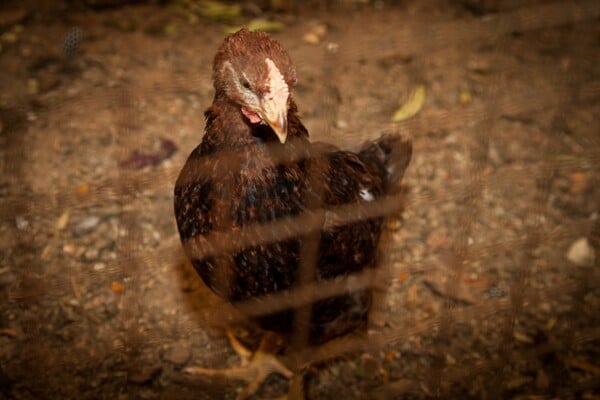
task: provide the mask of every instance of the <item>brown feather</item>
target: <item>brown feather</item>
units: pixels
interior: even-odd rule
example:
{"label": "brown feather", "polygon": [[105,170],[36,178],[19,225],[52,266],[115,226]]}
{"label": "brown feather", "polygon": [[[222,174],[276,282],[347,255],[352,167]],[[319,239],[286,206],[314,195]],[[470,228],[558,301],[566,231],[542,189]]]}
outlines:
{"label": "brown feather", "polygon": [[[330,144],[309,142],[307,131],[300,121],[294,101],[289,98],[288,121],[288,141],[281,145],[268,125],[250,123],[242,114],[240,97],[233,95],[230,79],[224,72],[223,65],[229,61],[237,73],[245,74],[258,85],[253,89],[260,92],[266,76],[265,57],[271,58],[292,89],[296,79],[293,64],[281,45],[266,34],[242,30],[225,39],[214,60],[215,100],[206,113],[206,132],[201,144],[192,152],[175,185],[175,213],[182,242],[201,239],[215,232],[228,232],[228,240],[236,242],[236,230],[310,212],[316,207],[325,208],[371,201],[397,189],[410,159],[412,147],[409,141],[391,136],[366,144],[359,153],[343,151]],[[288,289],[296,284],[298,271],[303,256],[300,252],[307,237],[301,236],[270,243],[247,246],[233,252],[192,259],[192,263],[206,284],[219,295],[234,302]],[[320,233],[316,261],[316,279],[323,281],[377,266],[376,255],[384,218],[376,217],[341,226],[326,228]],[[371,306],[371,295],[368,289],[323,300],[313,304],[310,322],[310,343],[319,343],[364,326]],[[288,334],[293,331],[293,309],[259,318],[258,322],[266,329]],[[281,153],[294,155],[293,159],[280,161]]]}

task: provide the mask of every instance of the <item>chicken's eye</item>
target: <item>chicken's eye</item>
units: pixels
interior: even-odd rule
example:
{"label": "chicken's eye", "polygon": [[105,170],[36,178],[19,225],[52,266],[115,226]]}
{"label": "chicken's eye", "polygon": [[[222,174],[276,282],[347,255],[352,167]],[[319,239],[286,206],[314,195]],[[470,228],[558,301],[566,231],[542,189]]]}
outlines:
{"label": "chicken's eye", "polygon": [[240,81],[240,84],[246,89],[250,89],[251,87],[250,82],[246,79],[242,78]]}

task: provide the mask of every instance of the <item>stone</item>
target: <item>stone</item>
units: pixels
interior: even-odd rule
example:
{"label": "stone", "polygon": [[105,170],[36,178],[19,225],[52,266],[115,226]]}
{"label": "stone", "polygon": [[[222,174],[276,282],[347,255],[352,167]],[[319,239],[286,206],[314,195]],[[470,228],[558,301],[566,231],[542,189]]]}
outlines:
{"label": "stone", "polygon": [[595,256],[595,252],[589,243],[588,239],[584,237],[581,237],[571,244],[567,252],[566,257],[569,261],[576,265],[581,266],[591,266],[594,262]]}
{"label": "stone", "polygon": [[89,216],[80,220],[74,224],[72,230],[74,235],[78,236],[86,234],[92,232],[100,222],[100,218],[96,216]]}

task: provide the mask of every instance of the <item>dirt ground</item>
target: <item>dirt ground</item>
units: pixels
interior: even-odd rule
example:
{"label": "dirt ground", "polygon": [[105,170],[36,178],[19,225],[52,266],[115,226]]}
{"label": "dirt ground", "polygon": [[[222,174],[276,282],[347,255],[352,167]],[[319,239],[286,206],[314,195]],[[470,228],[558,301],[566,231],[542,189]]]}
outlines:
{"label": "dirt ground", "polygon": [[[388,290],[382,306],[385,323],[368,346],[348,351],[312,368],[306,375],[306,396],[311,399],[479,398],[492,399],[600,399],[600,224],[599,220],[600,166],[600,3],[593,1],[345,1],[334,3],[280,1],[243,3],[240,15],[225,21],[202,15],[198,0],[110,5],[113,1],[2,2],[0,6],[0,149],[3,173],[0,179],[0,397],[10,399],[233,399],[242,383],[188,377],[182,371],[186,366],[229,367],[240,362],[220,330],[206,324],[203,316],[222,307],[185,260],[176,231],[172,207],[172,189],[177,173],[203,134],[203,112],[212,102],[211,62],[226,30],[261,18],[282,23],[273,35],[285,45],[297,66],[299,83],[294,95],[313,138],[352,148],[387,131],[410,132],[414,139],[414,157],[406,176],[407,200],[403,216],[388,223]],[[272,375],[256,396],[266,398],[286,394],[287,381]],[[408,101],[417,113],[394,124],[391,115]],[[424,88],[424,103],[419,108],[413,92]]]}

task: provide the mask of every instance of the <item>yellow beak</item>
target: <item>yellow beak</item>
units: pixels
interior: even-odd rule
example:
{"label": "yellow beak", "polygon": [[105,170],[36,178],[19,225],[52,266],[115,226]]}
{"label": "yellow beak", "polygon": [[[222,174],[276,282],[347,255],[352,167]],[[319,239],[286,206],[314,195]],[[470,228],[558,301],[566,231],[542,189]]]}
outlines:
{"label": "yellow beak", "polygon": [[287,123],[287,104],[278,104],[272,100],[267,99],[261,102],[261,116],[266,123],[270,126],[282,144],[286,143],[288,126]]}

